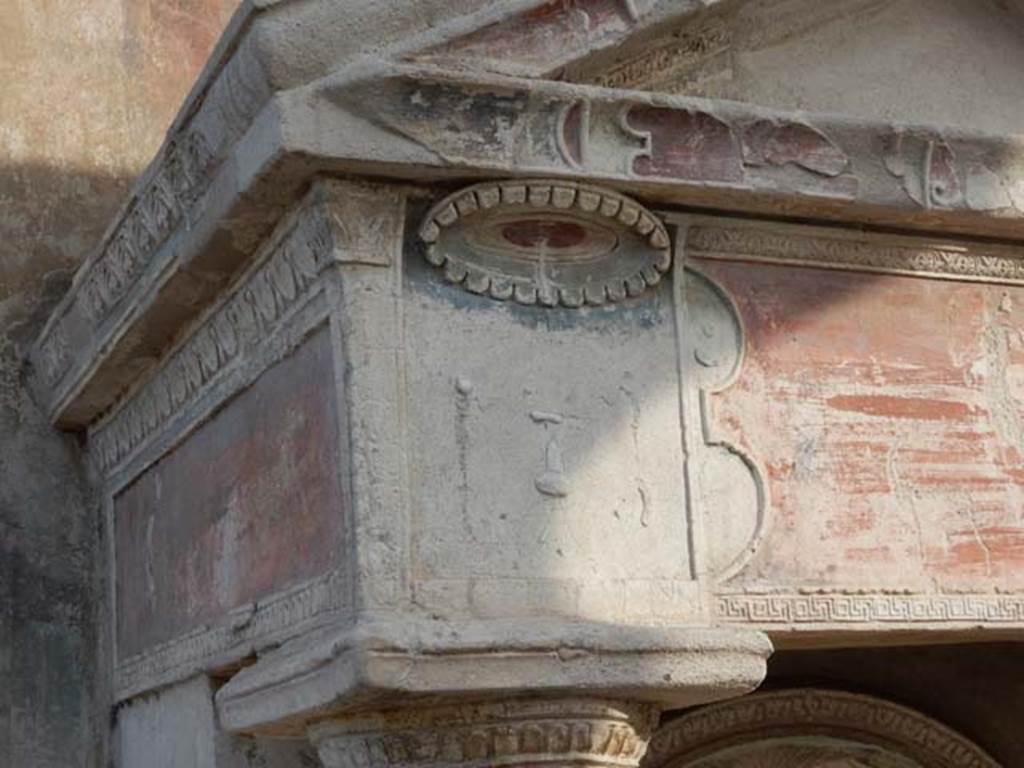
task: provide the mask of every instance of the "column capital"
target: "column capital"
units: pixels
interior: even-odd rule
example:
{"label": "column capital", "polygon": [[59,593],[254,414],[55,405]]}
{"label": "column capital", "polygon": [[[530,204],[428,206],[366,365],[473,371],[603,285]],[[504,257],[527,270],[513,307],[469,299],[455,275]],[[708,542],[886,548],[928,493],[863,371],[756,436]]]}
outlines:
{"label": "column capital", "polygon": [[620,766],[624,768],[638,765],[657,723],[657,709],[651,705],[609,700],[572,698],[568,699],[509,699],[505,701],[397,711],[325,721],[311,727],[309,733],[326,768],[417,768],[442,765],[454,768],[483,768],[491,766]]}

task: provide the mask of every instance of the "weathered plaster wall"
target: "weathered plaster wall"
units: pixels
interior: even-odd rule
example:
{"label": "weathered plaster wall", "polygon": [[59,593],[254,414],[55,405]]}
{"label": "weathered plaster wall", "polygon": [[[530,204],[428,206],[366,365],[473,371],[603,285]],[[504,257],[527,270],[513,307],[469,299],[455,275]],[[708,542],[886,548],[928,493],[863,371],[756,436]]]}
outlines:
{"label": "weathered plaster wall", "polygon": [[715,95],[794,109],[848,113],[881,120],[921,121],[1010,134],[1018,133],[1024,113],[1019,72],[1024,63],[1020,15],[994,0],[852,0],[824,4],[787,0],[781,3],[759,0],[746,6],[731,23],[739,42],[727,77],[711,89]]}
{"label": "weathered plaster wall", "polygon": [[643,88],[742,101],[789,110],[843,113],[876,120],[932,123],[1012,135],[1018,133],[1024,116],[1020,70],[1024,62],[1021,6],[1004,0],[831,0],[725,0],[631,57],[618,56],[619,63],[597,62],[590,78],[611,85],[635,85]]}
{"label": "weathered plaster wall", "polygon": [[864,587],[954,592],[1019,590],[1024,582],[1024,529],[1021,525],[1021,378],[1024,361],[1019,332],[1024,295],[1020,287],[736,263],[700,263],[700,268],[734,295],[747,332],[747,360],[735,386],[713,397],[712,407],[724,431],[764,464],[771,505],[768,531],[752,562],[733,582],[808,587]]}
{"label": "weathered plaster wall", "polygon": [[40,768],[96,765],[102,759],[96,736],[106,730],[105,714],[91,699],[96,670],[97,516],[85,490],[76,441],[52,430],[22,388],[21,352],[111,218],[131,181],[155,151],[166,128],[238,0],[7,0],[0,15],[0,764]]}
{"label": "weathered plaster wall", "polygon": [[338,468],[342,463],[328,330],[320,329],[293,354],[263,374],[261,378],[115,498],[117,652],[120,661],[206,623],[212,623],[232,609],[326,572],[343,543],[342,493]]}

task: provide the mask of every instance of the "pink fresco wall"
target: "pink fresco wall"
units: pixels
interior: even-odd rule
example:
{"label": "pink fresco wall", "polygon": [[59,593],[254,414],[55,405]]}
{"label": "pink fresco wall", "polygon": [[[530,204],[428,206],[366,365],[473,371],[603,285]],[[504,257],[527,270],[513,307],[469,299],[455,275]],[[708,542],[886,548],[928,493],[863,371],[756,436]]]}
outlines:
{"label": "pink fresco wall", "polygon": [[701,270],[725,287],[737,302],[747,333],[746,361],[737,383],[712,399],[717,425],[765,467],[770,503],[768,531],[753,560],[735,582],[796,587],[877,585],[892,588],[986,591],[1024,587],[1024,288],[754,264],[697,262]]}

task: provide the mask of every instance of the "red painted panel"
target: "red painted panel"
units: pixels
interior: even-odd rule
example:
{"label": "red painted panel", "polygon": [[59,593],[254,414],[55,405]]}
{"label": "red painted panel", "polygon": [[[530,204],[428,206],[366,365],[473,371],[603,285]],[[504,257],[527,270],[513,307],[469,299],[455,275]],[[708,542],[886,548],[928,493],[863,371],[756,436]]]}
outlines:
{"label": "red painted panel", "polygon": [[789,586],[877,586],[981,591],[1024,587],[1024,288],[739,263],[699,262],[700,269],[723,285],[735,298],[747,331],[747,359],[737,384],[712,398],[716,422],[766,468],[772,522],[756,557],[738,581]]}
{"label": "red painted panel", "polygon": [[729,125],[709,113],[648,106],[634,106],[628,112],[626,122],[629,128],[650,134],[649,152],[634,159],[634,171],[641,176],[653,176],[694,181],[711,181],[738,182],[744,178],[742,150]]}
{"label": "red painted panel", "polygon": [[179,446],[141,476],[115,499],[116,579],[119,655],[124,658],[222,616],[226,611],[327,571],[339,556],[343,535],[338,421],[328,331],[323,329],[267,372]]}

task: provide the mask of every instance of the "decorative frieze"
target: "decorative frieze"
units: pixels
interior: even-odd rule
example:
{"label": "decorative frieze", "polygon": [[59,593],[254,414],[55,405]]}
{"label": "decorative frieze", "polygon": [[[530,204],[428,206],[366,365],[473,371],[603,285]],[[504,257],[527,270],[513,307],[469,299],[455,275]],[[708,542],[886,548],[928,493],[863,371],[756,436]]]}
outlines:
{"label": "decorative frieze", "polygon": [[118,699],[124,699],[187,677],[197,672],[232,663],[262,644],[278,643],[312,629],[319,620],[336,617],[348,602],[349,588],[347,572],[341,569],[261,601],[244,605],[230,612],[215,626],[202,626],[187,634],[118,661],[115,670],[115,692]]}
{"label": "decorative frieze", "polygon": [[315,284],[323,269],[331,263],[389,265],[400,243],[405,199],[399,192],[367,185],[324,182],[317,185],[297,211],[285,219],[255,258],[249,271],[198,324],[192,334],[165,358],[157,370],[141,388],[122,401],[107,418],[97,424],[90,433],[90,447],[98,468],[106,474],[131,455],[175,414],[196,401],[212,382],[243,359],[246,352],[263,341],[284,317],[303,304],[315,291]]}
{"label": "decorative frieze", "polygon": [[925,240],[866,234],[824,228],[702,220],[695,222],[688,231],[687,253],[698,258],[749,261],[834,269],[1006,284],[1024,284],[1024,253],[1012,248],[970,243],[933,243]]}
{"label": "decorative frieze", "polygon": [[69,351],[72,328],[85,322],[91,328],[98,326],[134,283],[157,249],[181,220],[192,197],[209,169],[212,158],[204,138],[197,132],[190,132],[180,140],[172,142],[167,148],[163,165],[158,168],[154,177],[137,192],[124,215],[98,256],[84,269],[70,305],[56,319],[40,340],[41,373],[46,386],[55,386],[66,372],[71,362]]}
{"label": "decorative frieze", "polygon": [[211,313],[190,338],[168,357],[150,380],[92,432],[90,441],[93,455],[100,469],[105,473],[128,456],[175,413],[197,399],[201,391],[226,368],[238,361],[246,350],[259,343],[279,320],[306,297],[323,268],[332,258],[332,239],[327,218],[319,208],[305,210],[285,223],[259,267]]}
{"label": "decorative frieze", "polygon": [[665,92],[683,92],[704,63],[726,51],[731,43],[730,31],[720,22],[713,22],[700,26],[676,30],[670,39],[646,46],[640,54],[594,74],[589,78],[594,84],[607,88],[642,90],[655,90]]}
{"label": "decorative frieze", "polygon": [[66,333],[54,332],[41,341],[38,358],[42,375],[47,382],[55,382],[61,375],[69,363],[69,345]]}
{"label": "decorative frieze", "polygon": [[265,72],[251,43],[244,43],[227,59],[194,115],[171,136],[96,253],[77,276],[75,287],[44,331],[39,344],[43,384],[54,388],[71,365],[70,338],[80,338],[82,327],[96,331],[147,270],[157,252],[191,212],[209,184],[227,147],[238,138],[270,93]]}
{"label": "decorative frieze", "polygon": [[323,722],[310,728],[310,736],[327,768],[410,768],[442,765],[460,768],[483,768],[493,766],[532,766],[544,764],[588,766],[637,766],[657,721],[654,707],[596,700],[509,700],[505,702],[399,711],[373,716]]}
{"label": "decorative frieze", "polygon": [[139,191],[106,248],[86,274],[81,285],[80,294],[85,316],[91,323],[99,323],[122,297],[148,262],[152,253],[167,237],[189,208],[213,164],[214,156],[205,137],[197,130],[191,130],[168,145],[163,165],[157,171],[153,179]]}
{"label": "decorative frieze", "polygon": [[976,594],[868,594],[851,591],[847,593],[810,594],[725,594],[717,596],[715,603],[719,622],[770,626],[799,625],[813,625],[955,623],[1010,625],[1024,625],[1024,595]]}
{"label": "decorative frieze", "polygon": [[866,750],[872,755],[871,765],[918,765],[930,768],[999,768],[997,764],[975,744],[940,723],[913,710],[875,697],[830,690],[795,689],[753,695],[703,708],[669,722],[655,733],[645,765],[649,768],[681,768],[685,766],[730,766],[861,765],[856,761],[816,762],[745,762],[741,757],[746,746],[765,759],[770,746],[778,747],[788,739],[796,739],[805,748],[855,750],[846,759]]}
{"label": "decorative frieze", "polygon": [[700,273],[685,266],[685,250],[681,241],[685,236],[685,224],[678,229],[674,275],[679,366],[679,385],[683,406],[682,428],[686,445],[687,506],[693,540],[699,550],[694,575],[706,573],[721,581],[739,571],[753,555],[765,531],[768,509],[767,488],[756,462],[740,446],[720,435],[714,414],[707,401],[710,394],[728,388],[741,374],[746,343],[743,325],[731,297],[719,286]]}

